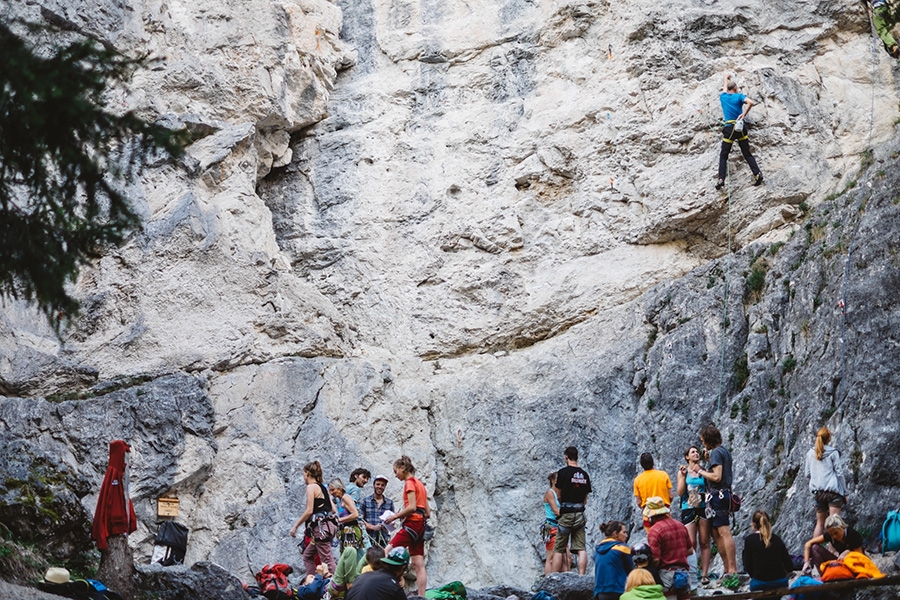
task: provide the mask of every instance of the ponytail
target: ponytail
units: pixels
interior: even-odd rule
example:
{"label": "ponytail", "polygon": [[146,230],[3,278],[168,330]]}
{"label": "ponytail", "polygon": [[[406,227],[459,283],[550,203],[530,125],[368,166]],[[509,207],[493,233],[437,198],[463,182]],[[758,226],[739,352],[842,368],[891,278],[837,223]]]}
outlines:
{"label": "ponytail", "polygon": [[815,455],[817,460],[823,460],[825,445],[829,443],[831,439],[831,433],[827,427],[823,427],[818,430],[815,443]]}
{"label": "ponytail", "polygon": [[771,525],[768,514],[762,510],[758,510],[753,514],[752,521],[758,530],[765,547],[769,549],[771,541],[772,533]]}
{"label": "ponytail", "polygon": [[406,455],[402,455],[400,458],[395,461],[393,466],[397,468],[401,469],[410,475],[415,475],[416,470],[412,463],[410,458]]}
{"label": "ponytail", "polygon": [[319,461],[316,460],[307,464],[303,467],[304,472],[308,473],[317,483],[322,484],[323,480],[323,474],[321,465]]}
{"label": "ponytail", "polygon": [[600,525],[600,530],[606,538],[610,538],[626,527],[622,521],[613,521],[605,522]]}

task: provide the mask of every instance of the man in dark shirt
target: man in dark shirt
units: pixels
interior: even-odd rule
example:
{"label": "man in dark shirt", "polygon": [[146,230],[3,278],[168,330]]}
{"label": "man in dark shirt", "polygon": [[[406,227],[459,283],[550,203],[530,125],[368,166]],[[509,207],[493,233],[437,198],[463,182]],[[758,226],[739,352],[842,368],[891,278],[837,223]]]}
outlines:
{"label": "man in dark shirt", "polygon": [[563,571],[562,561],[571,537],[571,551],[578,554],[578,574],[585,575],[587,566],[587,558],[585,529],[586,521],[584,514],[587,496],[592,490],[589,475],[578,466],[578,450],[571,445],[564,450],[566,466],[558,471],[556,484],[560,505],[560,514],[558,520],[558,531],[554,548],[554,568],[558,573]]}
{"label": "man in dark shirt", "polygon": [[356,578],[346,595],[346,600],[406,600],[406,595],[400,583],[409,564],[410,556],[406,548],[401,545],[391,549],[387,556],[381,560],[384,566],[378,570],[365,573]]}
{"label": "man in dark shirt", "polygon": [[708,470],[700,470],[698,474],[705,479],[707,488],[706,505],[707,518],[710,522],[712,535],[723,560],[725,575],[737,574],[736,553],[736,546],[730,529],[732,472],[732,456],[722,445],[721,432],[711,423],[700,431],[701,441],[709,453]]}

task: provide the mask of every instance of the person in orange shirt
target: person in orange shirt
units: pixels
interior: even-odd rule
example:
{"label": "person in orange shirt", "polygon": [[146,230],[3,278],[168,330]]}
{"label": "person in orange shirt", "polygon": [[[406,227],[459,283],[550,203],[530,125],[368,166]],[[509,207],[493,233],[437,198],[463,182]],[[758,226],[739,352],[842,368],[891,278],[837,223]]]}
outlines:
{"label": "person in orange shirt", "polygon": [[404,508],[395,514],[384,519],[386,525],[397,519],[402,519],[402,524],[385,549],[385,555],[390,557],[392,548],[407,546],[411,564],[415,572],[418,596],[425,597],[427,578],[424,559],[424,535],[427,521],[431,514],[425,486],[414,476],[416,469],[408,456],[403,455],[393,464],[393,470],[397,479],[404,482],[403,499]]}
{"label": "person in orange shirt", "polygon": [[[661,497],[668,508],[674,495],[673,494],[671,480],[666,472],[654,468],[654,459],[650,453],[644,452],[640,457],[640,463],[643,470],[634,480],[633,489],[638,508],[643,509],[648,499],[652,497]],[[649,531],[650,523],[645,518],[644,523],[645,530]]]}

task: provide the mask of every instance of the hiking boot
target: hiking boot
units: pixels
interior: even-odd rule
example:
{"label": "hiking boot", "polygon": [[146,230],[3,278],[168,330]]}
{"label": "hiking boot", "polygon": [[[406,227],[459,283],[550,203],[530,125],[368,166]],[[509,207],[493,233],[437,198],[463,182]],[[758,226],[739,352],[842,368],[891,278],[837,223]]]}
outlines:
{"label": "hiking boot", "polygon": [[761,172],[755,175],[753,179],[752,184],[754,186],[758,186],[762,184],[763,182],[763,177],[761,173]]}
{"label": "hiking boot", "polygon": [[720,179],[718,179],[716,185],[715,183],[715,188],[716,190],[720,190],[724,185],[725,184],[724,180]]}

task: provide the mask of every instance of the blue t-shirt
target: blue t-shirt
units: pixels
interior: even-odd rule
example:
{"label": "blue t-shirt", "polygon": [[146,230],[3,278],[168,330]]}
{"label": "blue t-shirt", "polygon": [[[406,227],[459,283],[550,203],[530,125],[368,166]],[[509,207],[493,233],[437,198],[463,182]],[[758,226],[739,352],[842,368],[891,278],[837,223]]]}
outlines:
{"label": "blue t-shirt", "polygon": [[740,116],[743,111],[743,105],[747,98],[746,95],[739,93],[720,92],[720,101],[725,121],[735,120]]}

